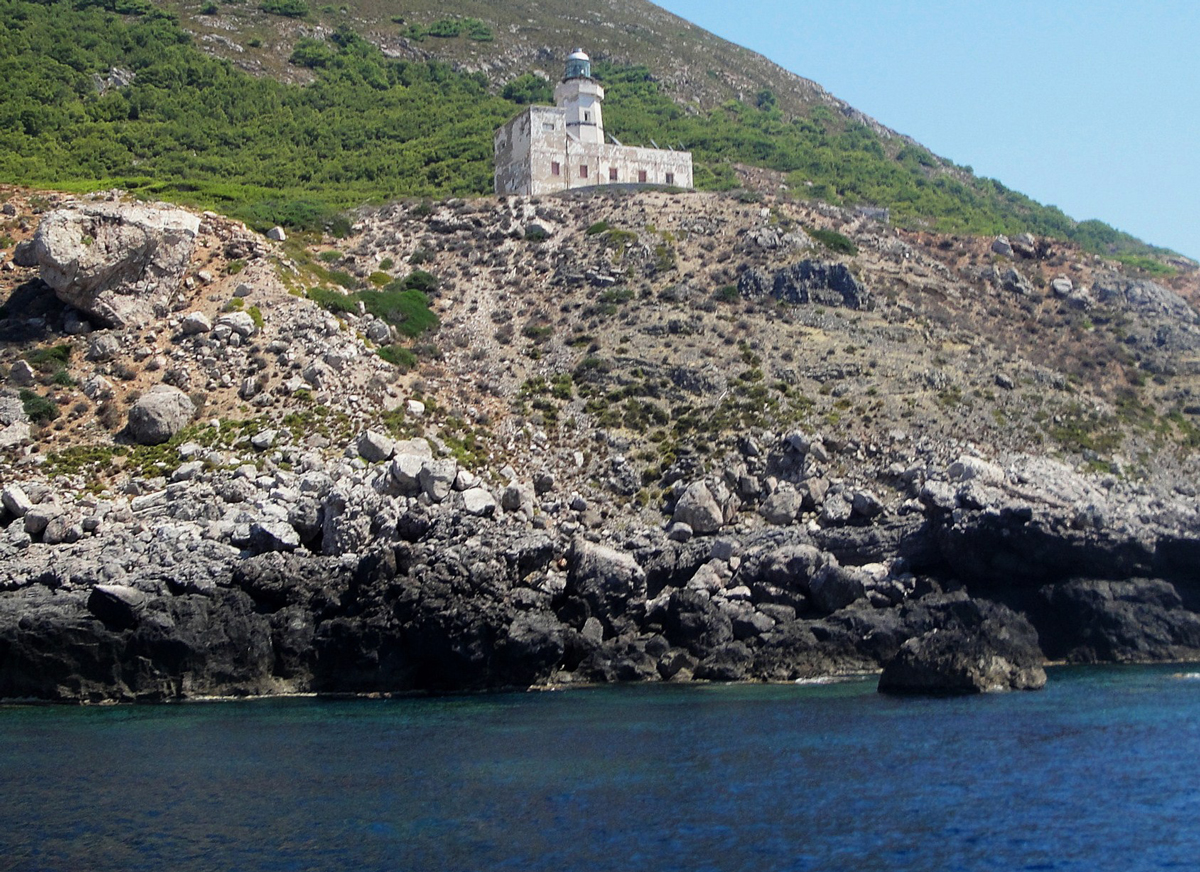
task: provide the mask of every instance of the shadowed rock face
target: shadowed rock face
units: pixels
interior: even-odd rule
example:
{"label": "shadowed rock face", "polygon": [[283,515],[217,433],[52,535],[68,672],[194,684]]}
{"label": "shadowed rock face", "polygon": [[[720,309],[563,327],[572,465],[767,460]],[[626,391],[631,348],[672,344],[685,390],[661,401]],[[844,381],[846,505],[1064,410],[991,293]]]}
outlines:
{"label": "shadowed rock face", "polygon": [[944,603],[939,626],[905,641],[899,651],[885,666],[879,682],[879,692],[898,694],[970,694],[1022,689],[1039,689],[1045,685],[1046,675],[1042,667],[1043,655],[1038,644],[1038,634],[1028,620],[1004,606],[979,600]]}
{"label": "shadowed rock face", "polygon": [[34,249],[42,278],[62,301],[74,306],[102,324],[119,327],[144,323],[167,313],[169,301],[184,277],[200,226],[200,218],[183,210],[138,204],[99,203],[74,206],[53,212],[42,220],[34,238]]}
{"label": "shadowed rock face", "polygon": [[775,272],[771,277],[759,270],[747,270],[739,280],[738,288],[742,296],[749,298],[760,297],[769,294],[779,301],[795,304],[806,303],[855,309],[869,308],[869,294],[844,264],[805,260]]}

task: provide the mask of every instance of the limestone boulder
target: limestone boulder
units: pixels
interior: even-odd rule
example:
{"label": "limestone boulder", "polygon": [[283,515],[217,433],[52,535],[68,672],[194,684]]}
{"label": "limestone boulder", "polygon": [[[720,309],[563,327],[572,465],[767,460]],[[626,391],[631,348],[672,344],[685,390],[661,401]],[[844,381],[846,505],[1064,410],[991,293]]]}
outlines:
{"label": "limestone boulder", "polygon": [[187,335],[193,335],[210,332],[213,326],[211,320],[204,313],[198,312],[192,312],[184,317],[181,326],[183,333]]}
{"label": "limestone boulder", "polygon": [[158,385],[152,388],[131,407],[128,416],[128,434],[137,444],[149,445],[160,444],[167,441],[191,421],[196,411],[195,406],[187,394],[177,388],[166,385]]}
{"label": "limestone boulder", "polygon": [[674,522],[688,524],[695,533],[703,535],[713,533],[720,529],[724,521],[723,511],[710,490],[703,482],[693,482],[686,490],[677,502],[673,515]]}
{"label": "limestone boulder", "polygon": [[187,270],[200,226],[200,218],[181,209],[155,204],[88,203],[57,210],[44,217],[34,236],[34,250],[42,278],[61,300],[77,308],[93,320],[109,326],[143,325],[166,314]]}
{"label": "limestone boulder", "polygon": [[488,490],[482,487],[473,487],[462,491],[463,507],[467,514],[479,517],[490,517],[496,513],[496,502]]}
{"label": "limestone boulder", "polygon": [[378,431],[368,429],[361,433],[357,441],[357,449],[360,457],[371,463],[381,462],[391,458],[395,449],[395,442],[385,434]]}
{"label": "limestone boulder", "polygon": [[134,626],[138,623],[147,603],[147,596],[139,590],[123,585],[97,585],[91,592],[87,602],[88,610],[106,624],[118,629],[126,629]]}
{"label": "limestone boulder", "polygon": [[38,266],[36,250],[32,239],[17,244],[14,248],[12,256],[12,261],[16,266],[24,268],[30,268]]}

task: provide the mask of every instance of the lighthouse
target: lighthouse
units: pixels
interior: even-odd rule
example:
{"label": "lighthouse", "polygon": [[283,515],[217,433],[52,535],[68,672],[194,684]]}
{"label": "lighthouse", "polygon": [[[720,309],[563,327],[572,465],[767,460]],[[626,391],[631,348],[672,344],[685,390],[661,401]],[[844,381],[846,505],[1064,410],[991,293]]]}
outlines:
{"label": "lighthouse", "polygon": [[556,88],[554,94],[556,105],[565,112],[567,134],[579,142],[589,144],[604,144],[604,134],[602,116],[602,102],[604,98],[604,88],[592,77],[590,57],[581,49],[575,49],[567,58],[564,76]]}
{"label": "lighthouse", "polygon": [[692,157],[689,151],[623,145],[605,134],[602,115],[603,87],[593,76],[590,57],[582,49],[575,49],[567,58],[563,78],[554,91],[555,106],[531,105],[496,131],[494,139],[495,174],[494,183],[496,194],[536,196],[574,189],[610,185],[659,185],[674,189],[689,189],[693,183]]}

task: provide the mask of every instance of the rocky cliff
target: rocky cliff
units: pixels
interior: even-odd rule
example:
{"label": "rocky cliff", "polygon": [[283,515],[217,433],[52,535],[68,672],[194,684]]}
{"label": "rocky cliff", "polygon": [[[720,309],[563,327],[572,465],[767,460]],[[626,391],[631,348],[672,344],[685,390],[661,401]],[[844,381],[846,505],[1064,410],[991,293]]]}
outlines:
{"label": "rocky cliff", "polygon": [[[1200,657],[1195,414],[1200,339],[1190,274],[1159,285],[1059,243],[903,233],[862,215],[762,196],[615,192],[558,198],[405,203],[360,213],[348,239],[267,240],[213,214],[198,216],[187,266],[113,285],[145,314],[119,320],[60,290],[61,262],[81,264],[70,281],[93,286],[138,246],[105,243],[108,260],[82,250],[131,235],[120,228],[55,242],[50,230],[97,206],[8,191],[9,225],[18,245],[2,267],[6,448],[0,520],[0,697],[66,700],[167,699],[236,694],[435,691],[631,680],[792,680],[882,669],[884,690],[966,692],[1041,685],[1046,659],[1141,661]],[[380,309],[371,289],[419,272],[430,310]],[[134,227],[140,210],[110,199],[102,211]]]}

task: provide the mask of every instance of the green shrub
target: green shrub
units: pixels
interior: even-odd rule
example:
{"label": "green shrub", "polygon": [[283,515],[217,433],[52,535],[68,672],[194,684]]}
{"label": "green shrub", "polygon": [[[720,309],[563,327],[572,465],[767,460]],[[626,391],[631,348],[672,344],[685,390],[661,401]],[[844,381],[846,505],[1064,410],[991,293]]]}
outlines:
{"label": "green shrub", "polygon": [[439,38],[451,38],[462,36],[472,40],[483,42],[489,42],[494,39],[494,35],[488,25],[478,19],[470,18],[444,18],[436,21],[427,26],[413,25],[408,28],[408,37],[417,41],[422,41],[428,36]]}
{"label": "green shrub", "polygon": [[53,372],[65,367],[71,358],[72,349],[70,345],[61,344],[52,347],[39,349],[28,355],[26,359],[29,364],[40,372]]}
{"label": "green shrub", "polygon": [[264,327],[265,321],[261,309],[257,306],[250,306],[247,313],[251,318],[256,327],[260,330]]}
{"label": "green shrub", "polygon": [[301,18],[309,15],[310,10],[305,0],[263,0],[259,8],[265,13],[288,17]]}
{"label": "green shrub", "polygon": [[439,283],[438,279],[432,274],[423,270],[414,270],[403,281],[404,289],[420,291],[424,294],[434,293],[438,289]]}
{"label": "green shrub", "polygon": [[717,289],[713,296],[720,302],[731,303],[737,301],[740,296],[738,289],[735,285],[726,285]]}
{"label": "green shrub", "polygon": [[356,296],[346,294],[330,288],[317,287],[310,289],[307,293],[307,297],[329,312],[334,313],[356,313]]}
{"label": "green shrub", "polygon": [[598,235],[609,230],[611,226],[608,222],[603,220],[594,223],[587,228],[585,234],[590,236],[594,235]]}
{"label": "green shrub", "polygon": [[42,396],[29,389],[20,389],[19,396],[26,416],[34,423],[46,423],[59,417],[60,412],[57,404],[49,397]]}
{"label": "green shrub", "polygon": [[435,329],[439,324],[439,320],[429,307],[429,299],[423,292],[413,289],[394,290],[395,283],[380,291],[364,291],[355,296],[363,302],[368,312],[392,324],[405,336],[415,337],[428,330]]}
{"label": "green shrub", "polygon": [[852,256],[858,253],[856,245],[847,237],[835,231],[827,229],[807,229],[808,235],[831,251]]}
{"label": "green shrub", "polygon": [[529,339],[539,342],[545,341],[553,334],[554,330],[552,326],[545,325],[527,324],[522,331],[522,335]]}
{"label": "green shrub", "polygon": [[383,287],[392,281],[392,277],[387,272],[379,271],[375,271],[369,275],[368,280],[371,284],[377,287]]}
{"label": "green shrub", "polygon": [[500,93],[503,98],[519,105],[544,104],[553,102],[553,89],[549,81],[542,77],[532,74],[525,74],[508,83]]}
{"label": "green shrub", "polygon": [[359,282],[353,275],[348,272],[340,270],[330,270],[327,274],[329,279],[344,288],[348,289],[352,289],[358,286]]}
{"label": "green shrub", "polygon": [[417,356],[408,348],[398,345],[381,346],[376,352],[378,356],[405,372],[417,366]]}

